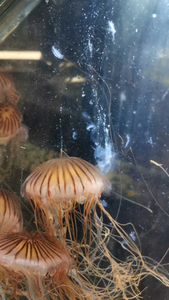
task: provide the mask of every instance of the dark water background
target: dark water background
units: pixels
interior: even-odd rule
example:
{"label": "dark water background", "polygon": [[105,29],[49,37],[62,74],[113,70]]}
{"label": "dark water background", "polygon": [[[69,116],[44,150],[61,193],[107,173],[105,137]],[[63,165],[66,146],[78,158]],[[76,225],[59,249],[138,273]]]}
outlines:
{"label": "dark water background", "polygon": [[[150,256],[157,261],[161,259],[168,247],[169,217],[159,207],[148,190],[146,183],[165,212],[169,214],[169,186],[167,176],[158,168],[150,163],[150,159],[163,164],[164,168],[168,170],[169,144],[169,47],[169,4],[167,0],[136,0],[117,1],[109,0],[71,0],[47,0],[41,2],[29,15],[0,45],[0,50],[41,51],[43,58],[38,61],[2,61],[1,66],[10,68],[15,84],[21,95],[19,107],[23,115],[24,124],[29,127],[29,142],[33,144],[38,158],[43,154],[39,151],[59,152],[61,148],[71,156],[77,156],[99,165],[102,170],[109,175],[114,191],[137,202],[149,207],[153,210],[152,214],[140,207],[123,200],[121,204],[118,221],[122,223],[129,222],[133,223],[140,237],[143,255]],[[151,299],[164,300],[169,298],[169,290],[153,279],[147,278],[141,284],[141,289],[147,288],[143,293],[143,299]],[[103,197],[107,204],[107,209],[115,218],[119,207],[119,198],[113,194]],[[109,130],[113,127],[114,133],[111,140]],[[24,179],[28,172],[26,168],[23,174]],[[165,257],[164,263],[169,261],[169,256]],[[136,159],[131,155],[130,146]],[[111,251],[119,253],[119,248]],[[16,185],[17,178],[11,184]],[[18,174],[18,183],[21,178]]]}

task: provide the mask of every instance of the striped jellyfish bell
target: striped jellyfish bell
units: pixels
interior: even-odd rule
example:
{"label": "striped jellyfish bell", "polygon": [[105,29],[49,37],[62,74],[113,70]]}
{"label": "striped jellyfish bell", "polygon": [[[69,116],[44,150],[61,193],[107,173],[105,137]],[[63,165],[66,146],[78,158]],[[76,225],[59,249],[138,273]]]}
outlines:
{"label": "striped jellyfish bell", "polygon": [[86,198],[100,195],[102,192],[110,189],[110,184],[106,177],[96,167],[84,160],[79,158],[73,157],[66,157],[62,158],[58,158],[47,161],[42,164],[35,169],[28,177],[25,181],[22,187],[22,194],[25,198],[34,200],[35,199],[40,199],[46,205],[48,205],[51,199],[57,203],[63,203],[67,201],[76,199],[78,203],[82,204],[85,202]]}
{"label": "striped jellyfish bell", "polygon": [[[18,109],[14,106],[10,104],[0,103],[0,144],[4,144],[5,145],[14,137],[19,136],[19,133],[21,133],[22,137],[21,139],[24,140],[28,139],[27,138],[28,133],[27,132],[26,126],[22,125],[22,116]],[[23,137],[24,135],[24,139]],[[25,137],[26,135],[26,139]]]}
{"label": "striped jellyfish bell", "polygon": [[0,234],[0,264],[7,267],[15,270],[22,273],[29,272],[39,273],[43,277],[47,272],[51,273],[55,270],[62,270],[69,269],[70,264],[70,260],[69,255],[62,244],[55,238],[49,237],[42,233],[38,232],[20,232],[16,233]]}
{"label": "striped jellyfish bell", "polygon": [[23,220],[22,213],[20,205],[18,198],[14,193],[4,189],[0,189],[0,233],[9,232],[17,232],[22,230],[23,226]]}

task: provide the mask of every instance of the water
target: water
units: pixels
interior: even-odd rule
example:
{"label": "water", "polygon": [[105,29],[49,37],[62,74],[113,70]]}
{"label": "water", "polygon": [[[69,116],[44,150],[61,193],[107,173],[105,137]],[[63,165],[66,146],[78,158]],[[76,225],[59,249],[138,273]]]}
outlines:
{"label": "water", "polygon": [[[31,171],[43,161],[59,156],[61,149],[71,156],[80,157],[98,166],[111,182],[113,187],[112,193],[103,197],[102,202],[111,215],[121,223],[133,223],[140,238],[142,253],[146,256],[150,256],[159,262],[168,248],[169,200],[168,179],[165,173],[157,166],[150,163],[150,159],[162,165],[168,171],[168,163],[169,151],[168,144],[169,128],[168,108],[169,96],[168,90],[169,80],[168,64],[169,60],[169,41],[168,34],[169,8],[168,1],[146,0],[128,1],[71,0],[50,1],[37,1],[37,6],[33,5],[24,8],[25,15],[20,19],[16,13],[14,13],[16,0],[9,9],[17,24],[17,28],[12,28],[12,21],[1,36],[0,53],[0,67],[11,75],[16,88],[22,96],[17,105],[23,117],[23,123],[29,128],[29,137],[27,141],[17,145],[1,146],[1,185],[5,188],[11,188],[19,195],[22,182]],[[143,290],[143,299],[167,299],[168,289],[153,279],[146,279],[140,284]],[[141,204],[151,209],[152,213],[122,198],[123,196],[128,199]],[[128,227],[128,234],[134,237],[132,230]],[[168,263],[169,257],[165,256],[164,263]],[[111,250],[120,253],[119,249]],[[27,208],[24,202],[25,213]],[[2,15],[5,21],[4,11]]]}

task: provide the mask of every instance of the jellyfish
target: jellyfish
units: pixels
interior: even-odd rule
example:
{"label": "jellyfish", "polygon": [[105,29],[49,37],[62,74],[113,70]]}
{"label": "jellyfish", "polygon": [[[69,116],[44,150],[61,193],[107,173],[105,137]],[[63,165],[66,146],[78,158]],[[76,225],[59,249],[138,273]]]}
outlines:
{"label": "jellyfish", "polygon": [[[50,219],[55,222],[61,233],[64,235],[64,228],[68,229],[69,234],[72,239],[76,239],[77,228],[74,228],[74,234],[71,230],[71,227],[75,227],[74,219],[70,227],[70,214],[74,213],[83,219],[83,238],[85,245],[87,238],[87,229],[88,225],[91,221],[91,210],[94,214],[94,219],[95,223],[99,223],[96,213],[96,206],[98,203],[101,209],[102,207],[99,199],[102,192],[110,189],[109,183],[105,176],[95,167],[89,163],[79,158],[73,157],[65,157],[63,158],[58,158],[47,161],[36,168],[27,178],[22,187],[22,195],[29,200],[33,200],[35,207],[35,216],[38,208],[42,211],[45,211],[49,218]],[[83,204],[83,214],[80,213],[80,208]],[[79,211],[78,213],[77,206],[79,206]],[[101,226],[98,224],[97,229]],[[63,221],[63,216],[64,218],[64,224]]]}
{"label": "jellyfish", "polygon": [[3,103],[7,102],[5,103],[16,105],[18,102],[20,98],[20,94],[16,89],[14,84],[10,76],[5,72],[1,72],[0,75],[0,102]]}
{"label": "jellyfish", "polygon": [[19,111],[16,107],[10,104],[1,103],[0,106],[0,144],[2,144],[7,145],[11,139],[12,140],[15,136],[16,139],[16,137],[22,141],[23,141],[27,140],[28,136],[28,131],[26,126],[22,124],[22,116]]}
{"label": "jellyfish", "polygon": [[4,189],[0,189],[0,233],[11,232],[18,232],[22,230],[23,228],[23,220],[22,213],[20,205],[18,198],[14,193]]}
{"label": "jellyfish", "polygon": [[[79,158],[73,157],[63,157],[50,160],[45,162],[36,168],[27,178],[23,184],[21,192],[23,196],[29,200],[34,210],[37,227],[42,225],[48,234],[54,233],[65,245],[70,241],[73,257],[76,257],[77,268],[82,269],[81,274],[85,275],[89,272],[90,276],[98,279],[98,282],[101,281],[103,286],[107,286],[107,290],[103,292],[106,297],[102,299],[116,299],[122,295],[124,299],[129,299],[140,296],[139,285],[141,278],[150,274],[162,282],[169,287],[169,281],[165,273],[157,263],[158,268],[153,261],[146,262],[134,240],[127,234],[123,225],[118,223],[103,206],[100,200],[101,193],[110,190],[110,186],[109,182],[103,174],[93,165]],[[121,245],[125,253],[126,260],[122,261],[115,257],[109,248],[110,243]],[[79,232],[81,224],[83,229],[82,239],[79,241]],[[103,216],[106,216],[110,225],[103,224]],[[79,257],[84,255],[82,264]],[[130,224],[135,231],[134,225]]]}
{"label": "jellyfish", "polygon": [[73,263],[68,250],[64,245],[53,236],[48,236],[41,232],[19,232],[17,233],[0,234],[0,258],[1,290],[3,286],[3,290],[4,294],[8,294],[12,297],[18,298],[20,295],[24,295],[29,299],[58,299],[62,300],[67,299],[73,300],[98,299],[103,299],[100,297],[96,297],[96,293],[94,294],[93,285],[86,282],[86,289],[83,285],[85,281],[76,274],[76,270],[72,271]]}

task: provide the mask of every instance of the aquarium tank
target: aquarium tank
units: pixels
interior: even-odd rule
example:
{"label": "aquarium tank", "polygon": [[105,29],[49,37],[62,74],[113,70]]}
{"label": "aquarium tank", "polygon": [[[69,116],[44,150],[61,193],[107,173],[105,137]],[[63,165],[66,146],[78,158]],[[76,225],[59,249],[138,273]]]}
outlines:
{"label": "aquarium tank", "polygon": [[169,300],[169,245],[168,241],[169,221],[169,54],[169,0],[163,0],[0,0],[0,295],[2,299],[93,300],[127,300],[132,299]]}

